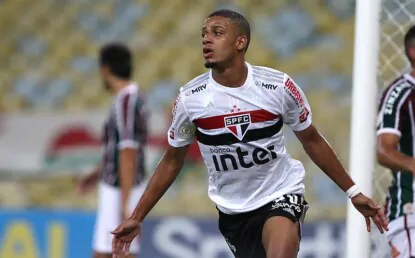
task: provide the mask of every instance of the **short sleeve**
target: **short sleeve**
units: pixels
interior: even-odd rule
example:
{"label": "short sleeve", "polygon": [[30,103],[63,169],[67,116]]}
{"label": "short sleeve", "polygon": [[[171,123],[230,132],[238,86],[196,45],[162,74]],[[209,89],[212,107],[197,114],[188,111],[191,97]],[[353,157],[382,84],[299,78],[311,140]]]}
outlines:
{"label": "short sleeve", "polygon": [[172,112],[172,122],[170,127],[168,131],[168,141],[171,146],[176,147],[181,147],[192,144],[194,140],[196,128],[194,124],[192,123],[185,107],[183,96],[182,92],[180,92],[175,101],[173,105]]}
{"label": "short sleeve", "polygon": [[118,149],[131,148],[137,149],[141,143],[140,140],[145,133],[146,123],[144,108],[144,105],[139,98],[137,92],[133,93],[129,92],[121,95],[116,99],[115,108],[115,115],[116,119],[117,129],[119,136]]}
{"label": "short sleeve", "polygon": [[311,109],[309,105],[305,95],[301,89],[289,76],[285,74],[284,76],[283,87],[282,95],[283,95],[282,101],[283,117],[283,122],[289,126],[294,131],[301,131],[307,129],[311,125],[312,121],[312,116]]}
{"label": "short sleeve", "polygon": [[377,135],[381,134],[386,133],[394,134],[400,137],[401,135],[402,127],[404,123],[409,121],[408,104],[407,100],[411,92],[411,85],[404,82],[387,89],[382,95],[381,99],[379,103],[377,123]]}

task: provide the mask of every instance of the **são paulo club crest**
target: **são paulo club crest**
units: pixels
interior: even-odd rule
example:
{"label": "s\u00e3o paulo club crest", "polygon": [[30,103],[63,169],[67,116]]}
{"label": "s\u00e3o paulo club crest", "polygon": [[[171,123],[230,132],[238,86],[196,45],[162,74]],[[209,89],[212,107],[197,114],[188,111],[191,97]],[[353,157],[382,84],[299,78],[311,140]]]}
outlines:
{"label": "s\u00e3o paulo club crest", "polygon": [[224,117],[225,127],[236,137],[241,141],[244,137],[251,123],[251,119],[250,114],[239,114],[241,115],[236,115]]}

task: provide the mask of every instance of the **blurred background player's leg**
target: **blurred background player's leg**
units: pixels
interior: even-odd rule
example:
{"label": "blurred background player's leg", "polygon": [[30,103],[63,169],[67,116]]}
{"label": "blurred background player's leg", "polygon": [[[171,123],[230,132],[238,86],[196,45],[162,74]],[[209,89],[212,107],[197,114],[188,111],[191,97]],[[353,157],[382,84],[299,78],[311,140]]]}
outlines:
{"label": "blurred background player's leg", "polygon": [[[93,244],[94,258],[112,258],[112,236],[111,231],[121,223],[120,204],[120,190],[104,183],[100,183],[99,188],[99,200],[94,235]],[[131,198],[130,196],[129,206],[132,211],[141,196],[143,190],[142,186],[136,186],[131,192]],[[139,252],[139,239],[135,239],[130,246],[131,257],[136,257]]]}
{"label": "blurred background player's leg", "polygon": [[415,256],[415,230],[413,229],[409,229],[407,230],[402,230],[398,232],[397,232],[391,237],[390,238],[390,243],[392,251],[392,258],[414,258]]}

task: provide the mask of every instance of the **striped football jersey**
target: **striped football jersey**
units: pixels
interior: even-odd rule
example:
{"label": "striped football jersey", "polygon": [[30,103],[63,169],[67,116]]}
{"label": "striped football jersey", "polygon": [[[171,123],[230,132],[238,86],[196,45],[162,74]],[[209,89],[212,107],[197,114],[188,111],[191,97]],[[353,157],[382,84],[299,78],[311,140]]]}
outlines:
{"label": "striped football jersey", "polygon": [[144,159],[145,157],[144,148],[147,136],[147,119],[148,113],[145,101],[144,95],[140,92],[137,84],[131,84],[119,92],[113,99],[109,114],[104,126],[104,130],[102,140],[102,150],[103,156],[101,180],[106,183],[115,186],[120,186],[118,169],[119,165],[119,152],[124,148],[131,148],[136,149],[136,156],[137,160],[136,167],[135,185],[141,183],[145,178],[145,164]]}
{"label": "striped football jersey", "polygon": [[[399,151],[409,156],[414,156],[415,140],[415,118],[414,114],[415,100],[415,79],[409,74],[405,74],[398,78],[385,89],[382,94],[379,105],[379,109],[377,125],[377,135],[388,133],[398,135],[400,139],[398,147]],[[393,180],[389,188],[385,206],[386,214],[390,221],[405,215],[413,213],[414,191],[415,187],[413,174],[407,171],[392,170]]]}

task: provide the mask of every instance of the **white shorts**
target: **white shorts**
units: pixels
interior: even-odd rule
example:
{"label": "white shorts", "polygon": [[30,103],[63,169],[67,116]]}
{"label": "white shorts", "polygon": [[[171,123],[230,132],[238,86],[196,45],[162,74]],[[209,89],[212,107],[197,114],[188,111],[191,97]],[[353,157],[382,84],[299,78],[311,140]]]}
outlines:
{"label": "white shorts", "polygon": [[390,237],[390,244],[394,246],[397,250],[399,252],[399,256],[396,258],[408,258],[415,257],[415,228],[408,228],[410,229],[405,229],[398,232],[397,233]]}
{"label": "white shorts", "polygon": [[[102,182],[99,184],[98,195],[98,205],[96,221],[93,240],[93,251],[100,253],[112,253],[112,236],[111,232],[121,223],[121,210],[120,206],[121,198],[121,189]],[[128,207],[131,213],[145,190],[146,184],[140,184],[139,186],[135,186],[131,191],[128,203]],[[139,241],[137,237],[131,244],[130,249],[130,253],[137,254],[139,251]]]}

